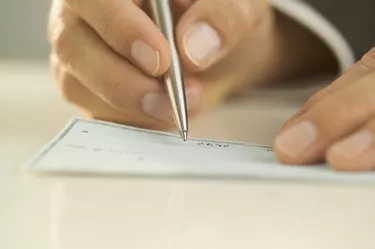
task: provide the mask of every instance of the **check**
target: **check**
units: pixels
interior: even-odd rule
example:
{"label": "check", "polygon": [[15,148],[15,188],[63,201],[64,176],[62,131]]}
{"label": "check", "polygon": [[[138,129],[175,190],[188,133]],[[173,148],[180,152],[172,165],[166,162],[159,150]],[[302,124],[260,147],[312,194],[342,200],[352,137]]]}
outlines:
{"label": "check", "polygon": [[180,137],[172,134],[147,130],[107,122],[73,118],[59,134],[38,153],[25,164],[22,169],[27,172],[61,173],[66,174],[131,175],[172,177],[202,177],[241,178],[268,180],[306,181],[322,181],[366,184],[375,182],[375,172],[353,173],[335,172],[325,165],[295,166],[278,164],[270,147],[232,142],[190,139],[186,142],[182,141]]}

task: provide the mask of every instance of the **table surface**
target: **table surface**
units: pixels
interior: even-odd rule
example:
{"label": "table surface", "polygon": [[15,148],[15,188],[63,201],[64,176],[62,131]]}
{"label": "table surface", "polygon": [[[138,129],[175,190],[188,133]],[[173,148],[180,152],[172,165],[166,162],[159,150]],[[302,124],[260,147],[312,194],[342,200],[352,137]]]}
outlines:
{"label": "table surface", "polygon": [[[231,249],[253,248],[260,249],[371,249],[375,248],[373,233],[375,229],[375,189],[363,186],[324,185],[254,181],[240,181],[177,179],[117,178],[19,175],[18,170],[22,163],[36,152],[60,130],[71,116],[80,115],[75,108],[66,103],[60,96],[49,73],[47,64],[34,62],[1,61],[0,69],[0,249],[121,249],[125,248],[140,249],[185,249],[189,248],[216,249],[226,248]],[[278,91],[273,90],[256,92],[240,100],[228,103],[197,118],[191,125],[191,136],[269,144],[283,123],[301,104],[310,93],[298,90]]]}

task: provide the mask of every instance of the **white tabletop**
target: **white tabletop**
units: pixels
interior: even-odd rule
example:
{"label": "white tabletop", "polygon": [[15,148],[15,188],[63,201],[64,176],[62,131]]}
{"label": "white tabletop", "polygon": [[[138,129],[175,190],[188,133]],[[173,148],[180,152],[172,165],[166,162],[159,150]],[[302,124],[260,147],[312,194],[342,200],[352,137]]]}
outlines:
{"label": "white tabletop", "polygon": [[[31,156],[60,130],[71,116],[80,114],[62,100],[49,74],[47,65],[43,63],[10,62],[2,61],[0,65],[0,248],[9,249],[139,249],[214,249],[240,249],[245,248],[268,249],[375,249],[373,234],[375,227],[375,188],[338,185],[317,185],[311,184],[244,181],[120,178],[50,176],[22,176],[17,172],[22,163]],[[296,90],[291,93],[279,92],[260,93],[210,111],[195,120],[191,126],[192,136],[269,144],[287,117],[293,113],[306,97]]]}

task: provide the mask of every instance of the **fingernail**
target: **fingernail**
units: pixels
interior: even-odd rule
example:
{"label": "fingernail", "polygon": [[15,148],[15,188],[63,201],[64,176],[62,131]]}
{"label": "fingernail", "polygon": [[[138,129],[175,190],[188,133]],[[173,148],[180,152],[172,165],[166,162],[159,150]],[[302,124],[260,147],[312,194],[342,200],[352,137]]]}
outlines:
{"label": "fingernail", "polygon": [[[145,113],[155,118],[160,120],[169,121],[173,120],[171,108],[169,100],[167,96],[163,93],[158,93],[149,93],[143,98],[142,103],[142,107]],[[201,92],[199,88],[196,87],[186,88],[186,92],[187,106],[188,110],[192,110],[197,109],[200,104],[201,100]]]}
{"label": "fingernail", "polygon": [[339,143],[332,148],[332,152],[343,156],[348,159],[351,159],[361,155],[362,154],[373,144],[374,140],[374,136],[372,132],[368,131],[362,131],[351,136],[345,140]]}
{"label": "fingernail", "polygon": [[192,62],[198,66],[206,65],[214,60],[221,47],[222,43],[220,37],[214,28],[208,24],[203,22],[191,24],[188,28],[186,33],[184,37],[184,47],[187,55]]}
{"label": "fingernail", "polygon": [[288,129],[282,133],[276,138],[275,143],[276,146],[281,152],[290,157],[296,157],[300,154],[312,144],[316,138],[317,134],[316,128],[312,123],[308,121],[304,121]]}
{"label": "fingernail", "polygon": [[159,69],[160,64],[159,59],[159,52],[157,51],[148,44],[140,40],[136,40],[132,43],[131,48],[131,53],[130,51],[131,56],[136,62],[136,63],[146,71],[151,74],[155,74]]}

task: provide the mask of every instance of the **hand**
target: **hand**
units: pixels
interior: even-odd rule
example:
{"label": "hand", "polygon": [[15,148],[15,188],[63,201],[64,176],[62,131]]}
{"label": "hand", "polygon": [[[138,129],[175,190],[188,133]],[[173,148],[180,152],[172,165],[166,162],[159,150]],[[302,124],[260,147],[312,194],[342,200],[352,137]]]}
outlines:
{"label": "hand", "polygon": [[[148,16],[147,1],[137,0],[54,0],[50,16],[49,37],[52,48],[51,64],[58,83],[65,98],[85,111],[90,117],[153,129],[166,129],[174,127],[168,100],[164,93],[164,86],[158,79],[170,66],[170,56],[168,43],[159,30]],[[334,63],[326,48],[307,32],[271,9],[266,0],[255,1],[251,0],[174,0],[174,12],[177,20],[176,38],[184,70],[189,116],[193,117],[203,109],[213,106],[232,93],[250,84],[260,84],[301,72],[320,70],[325,61]]]}
{"label": "hand", "polygon": [[[51,58],[51,63],[53,71],[63,95],[69,101],[83,109],[90,117],[148,127],[155,124],[154,119],[145,114],[141,107],[142,99],[149,93],[157,94],[163,91],[156,78],[165,72],[169,66],[170,62],[169,46],[164,37],[147,15],[141,8],[141,1],[119,0],[106,1],[102,0],[53,0],[49,24],[49,39],[52,47]],[[194,84],[190,84],[190,89],[195,89]]]}
{"label": "hand", "polygon": [[337,170],[370,170],[375,168],[375,48],[369,52],[347,72],[326,88],[316,94],[302,107],[298,113],[287,122],[281,134],[275,139],[275,150],[278,157],[282,162],[293,164],[307,164],[319,162],[326,159],[331,166]]}

